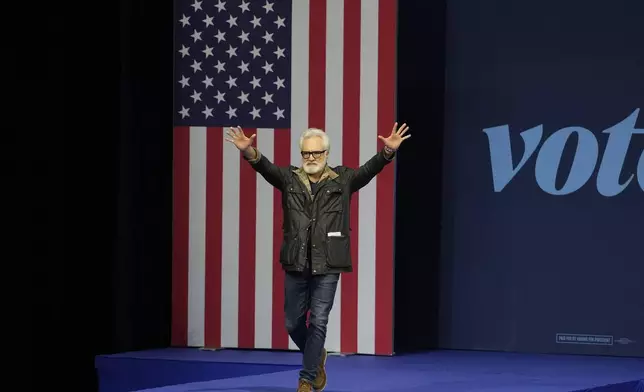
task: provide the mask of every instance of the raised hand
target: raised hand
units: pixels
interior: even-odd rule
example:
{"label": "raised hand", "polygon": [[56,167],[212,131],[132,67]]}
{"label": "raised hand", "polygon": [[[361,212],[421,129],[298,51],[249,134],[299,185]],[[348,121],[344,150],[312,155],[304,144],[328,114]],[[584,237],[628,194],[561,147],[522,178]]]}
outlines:
{"label": "raised hand", "polygon": [[405,123],[396,130],[396,128],[398,123],[396,122],[393,127],[390,136],[386,138],[378,134],[378,138],[383,141],[386,146],[394,151],[398,149],[401,143],[405,140],[411,137],[411,135],[403,136],[409,128]]}
{"label": "raised hand", "polygon": [[243,152],[247,150],[252,144],[256,136],[256,134],[251,135],[250,137],[246,137],[246,136],[240,127],[233,127],[228,129],[227,134],[229,137],[226,138],[226,141],[230,142],[236,146],[239,150]]}

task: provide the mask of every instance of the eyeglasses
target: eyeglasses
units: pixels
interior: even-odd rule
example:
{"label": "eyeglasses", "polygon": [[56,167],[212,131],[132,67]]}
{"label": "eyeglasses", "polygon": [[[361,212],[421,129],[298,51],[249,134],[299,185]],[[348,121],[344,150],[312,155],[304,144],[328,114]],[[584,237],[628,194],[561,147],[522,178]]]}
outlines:
{"label": "eyeglasses", "polygon": [[301,151],[301,156],[305,159],[309,159],[311,155],[315,159],[317,159],[321,157],[326,151],[327,150],[322,150],[324,151]]}

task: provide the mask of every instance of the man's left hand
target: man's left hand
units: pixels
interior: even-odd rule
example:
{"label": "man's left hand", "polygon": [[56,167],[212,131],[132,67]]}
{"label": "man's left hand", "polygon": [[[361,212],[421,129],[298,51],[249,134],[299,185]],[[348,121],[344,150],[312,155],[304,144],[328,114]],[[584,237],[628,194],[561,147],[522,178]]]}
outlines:
{"label": "man's left hand", "polygon": [[404,136],[409,128],[406,124],[401,125],[396,131],[397,124],[395,122],[391,134],[386,138],[380,135],[378,137],[390,150],[396,151],[399,147],[402,142],[407,139],[411,137],[411,135]]}

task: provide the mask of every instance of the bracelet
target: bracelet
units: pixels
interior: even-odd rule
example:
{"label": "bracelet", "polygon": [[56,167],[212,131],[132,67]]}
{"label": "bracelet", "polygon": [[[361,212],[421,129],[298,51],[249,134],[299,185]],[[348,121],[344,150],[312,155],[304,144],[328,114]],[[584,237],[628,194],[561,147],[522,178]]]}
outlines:
{"label": "bracelet", "polygon": [[387,146],[385,146],[384,149],[387,153],[392,154],[396,151],[392,149]]}

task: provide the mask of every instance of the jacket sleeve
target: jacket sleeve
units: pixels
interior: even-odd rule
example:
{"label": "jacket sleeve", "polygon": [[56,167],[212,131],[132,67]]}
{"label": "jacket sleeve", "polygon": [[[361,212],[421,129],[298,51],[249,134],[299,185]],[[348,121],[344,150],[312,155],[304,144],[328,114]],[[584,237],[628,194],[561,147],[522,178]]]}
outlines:
{"label": "jacket sleeve", "polygon": [[269,183],[280,190],[284,188],[285,178],[284,170],[273,163],[269,159],[262,155],[260,151],[254,147],[253,148],[256,154],[255,158],[249,159],[242,155],[255,171],[261,175]]}
{"label": "jacket sleeve", "polygon": [[350,183],[350,188],[352,193],[357,191],[368,184],[373,178],[383,170],[385,166],[392,162],[396,155],[395,151],[391,158],[386,157],[383,150],[377,153],[364,164],[355,171]]}

